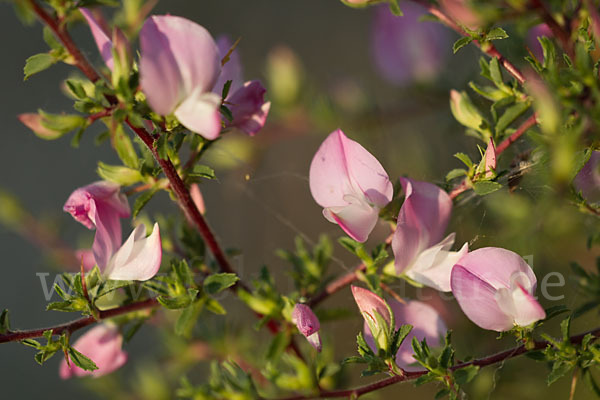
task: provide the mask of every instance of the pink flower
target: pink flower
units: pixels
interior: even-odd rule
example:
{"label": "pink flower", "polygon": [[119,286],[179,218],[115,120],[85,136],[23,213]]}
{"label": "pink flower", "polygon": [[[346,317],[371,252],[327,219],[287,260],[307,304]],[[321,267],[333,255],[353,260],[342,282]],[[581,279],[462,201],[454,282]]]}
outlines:
{"label": "pink flower", "polygon": [[92,249],[95,262],[107,279],[122,280],[146,280],[152,278],[157,272],[160,267],[162,256],[162,247],[158,224],[154,225],[153,231],[150,236],[146,237],[146,229],[144,225],[137,226],[127,240],[121,246],[122,240],[121,227],[119,218],[129,217],[130,213],[128,203],[124,195],[119,192],[119,186],[105,181],[100,181],[76,190],[71,195],[64,206],[64,210],[89,229],[97,228]]}
{"label": "pink flower", "polygon": [[130,216],[130,209],[126,197],[120,193],[119,185],[104,181],[99,181],[78,189],[70,195],[63,208],[67,212],[89,229],[96,229],[96,234],[92,248],[96,262],[101,268],[107,265],[110,257],[120,247],[122,240],[121,224],[118,218],[126,218]]}
{"label": "pink flower", "polygon": [[221,102],[221,97],[211,91],[214,87],[221,69],[219,53],[216,44],[208,31],[203,27],[191,21],[181,17],[165,15],[166,16],[152,16],[146,20],[140,33],[141,54],[140,65],[140,78],[142,89],[150,106],[157,114],[166,115],[173,113],[184,126],[210,140],[214,139],[219,135],[221,128],[221,121],[219,109]]}
{"label": "pink flower", "polygon": [[441,291],[450,291],[450,274],[454,263],[469,251],[466,242],[458,252],[449,251],[455,242],[455,233],[443,237],[449,221],[452,207],[452,201],[446,192],[434,185],[426,182],[413,181],[407,178],[400,178],[405,195],[405,199],[398,216],[397,227],[392,240],[392,247],[395,257],[395,268],[398,275],[403,274],[414,281]]}
{"label": "pink flower", "polygon": [[[410,324],[413,328],[398,350],[395,361],[397,365],[405,370],[412,371],[422,369],[410,365],[416,362],[413,356],[413,352],[411,343],[414,336],[420,341],[426,339],[429,346],[435,346],[440,343],[445,334],[447,329],[443,320],[434,308],[425,303],[417,301],[408,301],[405,305],[393,299],[388,302],[395,318],[395,329],[399,329],[403,325]],[[375,342],[366,322],[365,321],[364,328],[365,339],[373,351],[377,352]]]}
{"label": "pink flower", "polygon": [[449,38],[445,29],[439,24],[426,21],[422,22],[418,19],[426,14],[426,10],[418,4],[408,2],[404,2],[400,5],[404,15],[400,17],[393,15],[386,4],[376,7],[374,18],[371,38],[374,60],[382,76],[391,83],[401,86],[410,84],[416,81],[429,81],[436,77],[443,67],[449,48]]}
{"label": "pink flower", "polygon": [[467,27],[472,30],[478,30],[483,23],[479,16],[472,8],[469,0],[440,0],[440,5],[443,11],[444,11],[454,20],[458,23]]}
{"label": "pink flower", "polygon": [[[225,100],[233,115],[233,121],[224,120],[227,127],[236,127],[251,136],[255,135],[264,126],[270,107],[270,102],[265,102],[264,97],[266,90],[259,81],[255,80],[246,82],[242,84],[242,70],[239,56],[235,50],[231,54],[228,62],[224,65],[218,80],[212,91],[220,95],[225,84],[228,80],[232,81],[228,95]],[[220,37],[217,42],[219,51],[222,56],[228,53],[232,45],[231,41],[226,37]]]}
{"label": "pink flower", "polygon": [[321,145],[311,162],[309,180],[311,193],[316,202],[324,208],[323,213],[326,219],[333,223],[337,223],[349,236],[360,242],[365,242],[378,221],[379,210],[392,200],[393,188],[386,172],[376,158],[355,141],[348,139],[341,130],[336,130],[329,135]]}
{"label": "pink flower", "polygon": [[292,313],[292,322],[295,323],[300,333],[306,337],[309,342],[316,350],[320,352],[322,348],[320,336],[318,332],[320,328],[320,324],[318,319],[312,310],[307,305],[297,303]]}
{"label": "pink flower", "polygon": [[511,251],[499,248],[488,247],[473,251],[461,258],[452,269],[451,280],[452,291],[461,308],[470,320],[483,329],[499,331],[506,331],[511,329],[515,326],[527,326],[545,317],[545,311],[533,296],[537,281],[532,269],[519,255]]}
{"label": "pink flower", "polygon": [[93,36],[100,53],[107,67],[113,71],[114,63],[112,51],[113,45],[108,32],[104,29],[94,17],[92,12],[86,8],[79,8],[79,10],[86,20],[90,28],[92,35]]}
{"label": "pink flower", "polygon": [[543,24],[539,24],[530,29],[527,35],[527,44],[534,55],[538,60],[543,61],[543,49],[537,37],[545,36],[550,38],[553,36],[552,32],[548,26],[544,22]]}
{"label": "pink flower", "polygon": [[599,169],[600,159],[600,151],[593,151],[588,161],[578,173],[572,182],[577,192],[581,192],[582,195],[588,202],[595,203],[600,201],[600,173]]}
{"label": "pink flower", "polygon": [[96,262],[93,253],[91,249],[80,249],[75,251],[75,255],[78,261],[79,262],[83,264],[83,267],[84,271],[89,271],[93,269],[96,264]]}
{"label": "pink flower", "polygon": [[122,345],[123,339],[117,328],[113,326],[105,324],[101,324],[88,331],[73,344],[73,348],[89,358],[95,363],[98,369],[91,371],[84,370],[74,365],[72,361],[68,366],[66,360],[62,360],[59,370],[59,374],[62,379],[67,379],[73,376],[79,377],[90,376],[97,378],[112,372],[124,365],[127,360],[127,353],[122,350]]}

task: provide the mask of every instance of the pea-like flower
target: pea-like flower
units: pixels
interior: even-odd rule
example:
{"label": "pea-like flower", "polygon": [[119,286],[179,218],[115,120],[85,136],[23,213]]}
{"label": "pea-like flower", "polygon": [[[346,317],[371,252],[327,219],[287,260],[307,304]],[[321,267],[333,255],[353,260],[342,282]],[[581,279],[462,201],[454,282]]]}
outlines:
{"label": "pea-like flower", "polygon": [[90,330],[83,335],[74,343],[72,347],[92,360],[99,369],[92,371],[83,370],[71,362],[69,366],[64,358],[59,366],[59,374],[62,379],[67,379],[74,376],[77,377],[90,376],[97,378],[110,373],[116,370],[126,363],[128,357],[126,352],[122,350],[123,337],[119,332],[117,327],[106,324],[100,324]]}
{"label": "pea-like flower", "polygon": [[393,194],[393,187],[386,172],[376,158],[355,141],[348,139],[344,133],[338,129],[330,134],[320,146],[313,159],[310,167],[309,180],[311,193],[316,202],[324,208],[323,213],[326,219],[333,223],[337,223],[349,236],[360,242],[365,242],[378,221],[379,210],[391,201]]}
{"label": "pea-like flower", "polygon": [[120,218],[130,217],[130,210],[125,196],[121,194],[118,185],[103,181],[99,181],[76,190],[70,195],[63,208],[77,220],[89,229],[96,229],[92,250],[95,262],[105,277],[109,279],[122,280],[146,280],[152,278],[157,272],[160,267],[162,256],[162,248],[159,227],[155,224],[151,235],[146,238],[146,229],[144,225],[137,226],[123,245]]}
{"label": "pea-like flower", "polygon": [[200,25],[181,17],[166,15],[148,17],[140,32],[141,57],[140,62],[140,83],[149,105],[158,115],[169,115],[173,113],[184,126],[208,139],[214,139],[219,135],[221,128],[221,119],[219,109],[222,97],[212,92],[221,70],[221,62],[216,44],[209,32]]}
{"label": "pea-like flower", "polygon": [[395,258],[395,268],[398,275],[404,275],[421,284],[432,287],[441,291],[450,291],[450,275],[453,265],[469,250],[466,242],[458,252],[450,251],[455,241],[455,232],[443,237],[450,218],[452,207],[452,201],[448,194],[435,185],[427,182],[414,181],[407,178],[400,178],[405,195],[405,199],[398,216],[397,227],[392,240],[392,248]]}
{"label": "pea-like flower", "polygon": [[356,303],[363,316],[365,323],[369,330],[373,343],[377,343],[378,348],[386,350],[391,343],[391,330],[393,322],[393,317],[384,299],[369,290],[356,286],[351,286],[351,290]]}
{"label": "pea-like flower", "polygon": [[295,305],[292,314],[292,322],[295,323],[301,334],[305,336],[308,341],[316,350],[320,352],[322,348],[321,340],[319,332],[320,328],[320,324],[318,318],[310,308],[309,306],[299,303]]}
{"label": "pea-like flower", "polygon": [[537,280],[530,266],[517,254],[511,251],[500,248],[489,247],[475,250],[462,257],[452,269],[451,278],[452,291],[458,303],[468,318],[481,328],[500,332],[509,330],[516,326],[526,327],[541,319],[545,318],[545,311],[534,297]]}

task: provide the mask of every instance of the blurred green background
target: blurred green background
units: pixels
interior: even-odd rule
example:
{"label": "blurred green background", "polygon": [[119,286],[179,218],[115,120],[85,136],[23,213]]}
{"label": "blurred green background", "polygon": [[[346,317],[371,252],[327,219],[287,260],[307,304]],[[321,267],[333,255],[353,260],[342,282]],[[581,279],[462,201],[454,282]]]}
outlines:
{"label": "blurred green background", "polygon": [[[478,79],[478,51],[470,46],[448,59],[436,81],[398,88],[382,80],[372,61],[370,44],[373,10],[351,10],[335,0],[272,1],[212,0],[197,1],[163,0],[154,11],[184,16],[205,26],[215,37],[221,34],[243,38],[238,46],[247,79],[261,78],[273,103],[266,127],[253,140],[236,134],[223,141],[212,153],[209,163],[216,168],[218,180],[202,186],[209,220],[224,245],[242,250],[232,261],[243,279],[250,280],[264,263],[270,267],[283,293],[293,287],[287,272],[290,266],[274,255],[277,248],[292,249],[295,236],[302,235],[307,242],[315,242],[323,231],[333,238],[341,236],[341,230],[323,218],[308,189],[308,165],[321,140],[334,129],[342,128],[348,136],[360,142],[380,160],[393,180],[402,174],[443,185],[446,172],[461,165],[451,154],[462,150],[478,160],[477,140],[465,136],[463,128],[452,119],[448,104],[449,89],[465,90],[469,79]],[[51,112],[69,111],[71,102],[60,94],[59,82],[74,71],[61,64],[23,82],[22,68],[27,57],[46,50],[39,24],[24,28],[7,3],[0,3],[0,35],[3,39],[3,61],[0,67],[0,87],[3,142],[0,148],[0,188],[14,194],[35,217],[52,228],[59,237],[73,247],[91,244],[92,235],[60,210],[73,189],[98,179],[95,171],[97,160],[116,163],[116,157],[106,144],[96,147],[93,142],[93,129],[85,134],[79,149],[72,149],[67,138],[49,143],[39,139],[18,122],[16,115],[41,108]],[[577,261],[587,268],[593,267],[598,251],[585,248],[586,237],[597,230],[597,219],[581,214],[565,200],[557,198],[533,170],[513,194],[504,189],[484,198],[468,196],[457,204],[449,231],[457,231],[457,245],[469,240],[472,249],[489,245],[509,248],[529,258],[539,278],[552,270],[568,275],[568,262]],[[174,397],[160,383],[178,373],[165,359],[165,346],[176,349],[179,344],[170,342],[152,326],[146,326],[126,347],[131,361],[114,376],[95,382],[77,380],[61,381],[58,377],[59,355],[40,368],[33,359],[33,350],[14,342],[0,345],[2,399],[95,397],[84,386],[90,385],[112,398],[157,399]],[[34,328],[68,320],[70,316],[44,311],[46,303],[37,273],[59,271],[36,246],[0,224],[0,241],[3,275],[0,281],[0,308],[10,308],[13,328]],[[486,368],[467,390],[473,399],[567,399],[570,382],[566,377],[548,389],[545,383],[546,367],[524,358]],[[496,342],[494,333],[479,330],[463,316],[454,301],[437,301],[435,294],[429,293],[453,330],[459,358],[468,355],[479,356],[512,346],[511,338]],[[357,311],[353,318],[322,326],[325,347],[336,343],[336,361],[355,353],[355,335],[363,326]],[[206,330],[213,335],[250,329],[254,321],[239,300],[226,299],[231,326],[223,327],[223,317],[207,319]],[[297,96],[286,98],[295,88],[287,88],[277,97],[272,66],[291,61],[298,73]],[[434,388],[414,389],[411,383],[392,387],[371,396],[385,398],[401,394],[417,398],[433,398]],[[73,35],[92,61],[101,63],[88,30],[83,24],[73,28]],[[236,344],[224,339],[224,345],[264,351],[268,342],[264,331]],[[335,245],[336,258],[329,270],[341,274],[357,263],[340,246]],[[500,47],[506,56],[521,66],[524,50],[517,32],[514,39]],[[322,307],[344,307],[356,311],[348,288],[329,299]],[[567,285],[550,293],[568,295],[562,303],[574,308],[586,299],[574,293],[572,282],[567,278]],[[164,213],[179,213],[164,193],[152,200],[149,210]],[[598,316],[589,312],[574,323],[573,332],[580,332],[598,325]],[[368,380],[359,378],[360,365],[345,368],[343,384],[346,388]],[[503,155],[500,166],[507,167],[519,152],[530,147],[524,141]],[[582,383],[575,394],[578,399],[592,398]],[[376,232],[370,244],[387,236],[383,227]],[[199,368],[194,378],[203,381],[205,369]],[[120,379],[129,395],[114,387]],[[448,30],[450,44],[456,36]],[[545,307],[556,304],[542,300]]]}

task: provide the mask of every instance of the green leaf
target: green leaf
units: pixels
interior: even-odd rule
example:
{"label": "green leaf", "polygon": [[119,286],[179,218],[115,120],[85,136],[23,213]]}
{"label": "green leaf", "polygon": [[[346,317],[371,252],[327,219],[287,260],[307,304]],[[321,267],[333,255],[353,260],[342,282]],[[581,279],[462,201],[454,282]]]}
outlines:
{"label": "green leaf", "polygon": [[460,49],[469,44],[473,41],[473,38],[469,36],[465,37],[462,37],[455,42],[454,41],[453,48],[453,53],[456,54]]}
{"label": "green leaf", "polygon": [[67,86],[73,95],[77,98],[82,100],[87,98],[87,95],[82,85],[79,81],[75,80],[67,79],[65,82]]}
{"label": "green leaf", "polygon": [[222,91],[222,97],[223,99],[227,98],[228,95],[231,87],[232,81],[233,80],[227,80],[224,85]]}
{"label": "green leaf", "polygon": [[203,285],[204,290],[207,294],[212,295],[216,294],[234,285],[239,279],[235,274],[231,273],[218,273],[209,276],[204,280]]}
{"label": "green leaf", "polygon": [[570,364],[563,361],[556,361],[553,365],[550,373],[547,378],[547,382],[548,386],[549,386],[564,375],[571,370],[572,366]]}
{"label": "green leaf", "polygon": [[485,39],[488,40],[499,40],[508,38],[509,36],[504,29],[500,28],[501,27],[496,27],[491,30],[485,35]]}
{"label": "green leaf", "polygon": [[479,370],[479,366],[469,365],[469,366],[456,370],[453,375],[456,381],[459,385],[463,385],[471,381],[477,374]]}
{"label": "green leaf", "polygon": [[51,114],[47,113],[42,110],[38,110],[39,114],[42,116],[41,123],[45,128],[64,134],[69,132],[74,129],[85,126],[86,120],[82,116],[73,114]]}
{"label": "green leaf", "polygon": [[175,332],[178,336],[182,336],[188,338],[190,337],[194,326],[200,313],[202,310],[202,302],[196,302],[184,309],[183,309],[176,322],[175,327]]}
{"label": "green leaf", "polygon": [[281,356],[287,347],[290,343],[290,337],[288,333],[284,331],[280,331],[282,332],[277,333],[271,342],[267,351],[265,357],[267,361],[272,361],[279,360]]}
{"label": "green leaf", "polygon": [[98,369],[97,365],[89,358],[78,351],[72,347],[69,347],[68,351],[69,357],[71,362],[80,368],[87,371],[93,371]]}
{"label": "green leaf", "polygon": [[393,15],[400,17],[401,17],[404,15],[398,4],[398,0],[390,0],[389,3],[389,9]]}
{"label": "green leaf", "polygon": [[204,165],[194,165],[191,172],[188,173],[189,176],[195,177],[199,177],[209,179],[216,179],[216,176],[214,171],[211,167]]}
{"label": "green leaf", "polygon": [[459,152],[459,153],[454,154],[454,157],[458,159],[464,163],[468,168],[471,168],[473,166],[473,162],[467,154]]}
{"label": "green leaf", "polygon": [[474,183],[473,188],[474,192],[480,196],[482,196],[490,194],[502,188],[502,185],[499,183],[491,181],[480,181]]}
{"label": "green leaf", "polygon": [[53,65],[57,61],[55,57],[48,53],[41,53],[32,56],[27,59],[26,64],[24,68],[24,80],[26,80],[33,75],[42,71],[48,68]]}
{"label": "green leaf", "polygon": [[109,181],[114,182],[122,186],[129,186],[141,181],[143,178],[140,172],[136,169],[131,168],[124,166],[119,166],[109,165],[102,162],[98,162],[98,166],[97,171],[98,175],[105,180]]}
{"label": "green leaf", "polygon": [[212,298],[205,298],[205,305],[207,310],[215,314],[220,315],[225,315],[226,311],[220,303],[216,300]]}
{"label": "green leaf", "polygon": [[490,76],[492,80],[496,85],[497,87],[501,88],[505,86],[502,75],[501,69],[499,63],[498,58],[494,57],[490,60],[489,64],[489,68]]}
{"label": "green leaf", "polygon": [[157,192],[158,190],[157,188],[153,188],[149,190],[144,192],[137,197],[134,203],[134,204],[132,212],[132,218],[136,218],[139,213],[143,208]]}
{"label": "green leaf", "polygon": [[159,157],[164,160],[168,159],[169,150],[168,135],[167,133],[163,133],[155,143],[155,146]]}
{"label": "green leaf", "polygon": [[466,176],[468,173],[465,169],[459,168],[458,169],[454,169],[448,172],[445,178],[447,180],[445,181],[450,181],[454,179],[462,176]]}
{"label": "green leaf", "polygon": [[526,102],[521,102],[513,105],[507,108],[506,110],[498,120],[495,129],[496,133],[503,132],[510,124],[524,113],[530,106],[530,104]]}
{"label": "green leaf", "polygon": [[185,286],[190,286],[194,284],[193,278],[193,274],[190,269],[185,259],[180,262],[173,261],[172,267],[180,283]]}
{"label": "green leaf", "polygon": [[118,124],[116,128],[113,133],[112,143],[118,155],[121,160],[126,166],[131,168],[138,169],[139,167],[139,160],[137,154],[129,136],[125,132],[123,128],[122,124]]}

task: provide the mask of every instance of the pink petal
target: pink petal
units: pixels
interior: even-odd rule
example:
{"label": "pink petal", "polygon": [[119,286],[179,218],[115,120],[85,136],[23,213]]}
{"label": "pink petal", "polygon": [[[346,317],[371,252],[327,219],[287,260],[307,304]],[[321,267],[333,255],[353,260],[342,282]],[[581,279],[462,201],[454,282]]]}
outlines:
{"label": "pink petal", "polygon": [[153,278],[160,268],[162,256],[162,248],[159,227],[156,222],[150,236],[146,237],[145,234],[146,230],[144,225],[140,225],[136,227],[128,239],[114,255],[111,259],[109,265],[104,272],[108,279],[117,280],[133,280],[144,281]]}
{"label": "pink petal", "polygon": [[452,268],[451,279],[451,283],[452,291],[461,308],[467,317],[478,326],[484,329],[499,331],[499,332],[509,330],[513,327],[513,319],[502,311],[499,307],[495,297],[496,289],[461,265],[460,262]]}
{"label": "pink petal", "polygon": [[234,126],[251,136],[255,135],[264,126],[270,107],[270,102],[264,102],[264,96],[266,90],[259,81],[250,81],[245,83],[242,87],[234,92],[228,97],[227,102],[231,104],[229,107],[233,115],[233,121],[230,123],[226,121],[230,126]]}
{"label": "pink petal", "polygon": [[62,379],[66,379],[74,376],[81,377],[90,375],[95,378],[108,374],[123,366],[127,360],[127,353],[123,352],[122,347],[123,338],[116,327],[105,324],[100,324],[88,331],[72,345],[78,351],[94,361],[99,369],[92,371],[86,371],[76,366],[71,362],[70,368],[63,358],[59,370],[59,374]]}
{"label": "pink petal", "polygon": [[553,37],[551,29],[545,24],[539,24],[530,29],[527,35],[527,44],[529,48],[534,55],[538,60],[543,61],[543,49],[538,39],[538,37],[544,36],[549,38]]}
{"label": "pink petal", "polygon": [[439,73],[444,66],[444,61],[448,54],[449,37],[446,30],[438,24],[428,21],[419,21],[420,17],[426,14],[426,10],[419,5],[409,2],[404,2],[401,7],[404,15],[400,18],[391,13],[387,4],[376,7],[372,27],[371,46],[375,63],[383,78],[393,84],[401,86],[407,85],[417,81],[430,81]]}
{"label": "pink petal", "polygon": [[520,326],[526,326],[543,319],[546,317],[545,311],[536,299],[523,287],[519,286],[518,290],[512,295],[516,306],[517,312],[514,317],[515,323]]}
{"label": "pink petal", "polygon": [[360,242],[365,242],[378,221],[379,215],[378,209],[371,207],[363,201],[352,196],[348,195],[344,197],[348,202],[347,206],[325,208],[323,211],[324,216],[329,220],[336,223],[353,239]]}
{"label": "pink petal", "polygon": [[105,63],[109,69],[113,70],[114,63],[112,53],[112,42],[109,36],[95,19],[92,12],[85,8],[78,8],[86,20],[89,26],[97,46],[102,57]]}
{"label": "pink petal", "polygon": [[63,206],[63,210],[71,214],[77,221],[81,223],[89,229],[94,229],[94,224],[93,220],[95,213],[91,206],[92,203],[105,205],[106,209],[122,218],[127,218],[130,214],[130,210],[126,196],[119,192],[120,188],[117,184],[104,181],[98,181],[89,185],[76,189],[69,197]]}
{"label": "pink petal", "polygon": [[198,184],[194,184],[190,185],[190,195],[193,201],[199,212],[203,215],[204,215],[206,211],[204,199]]}
{"label": "pink petal", "polygon": [[455,234],[453,233],[446,237],[443,241],[425,250],[419,254],[414,263],[405,273],[408,277],[417,282],[435,289],[441,291],[447,292],[451,290],[451,271],[454,266],[468,251],[468,243],[465,243],[459,251],[449,251],[454,243]]}
{"label": "pink petal", "polygon": [[321,352],[322,348],[322,344],[321,339],[319,332],[315,332],[315,333],[307,337],[308,342],[319,352]]}
{"label": "pink petal", "polygon": [[184,100],[175,111],[175,115],[184,126],[194,132],[199,134],[207,139],[212,140],[217,138],[221,130],[222,125],[219,109],[221,102],[221,98],[213,93],[202,93],[197,91]]}
{"label": "pink petal", "polygon": [[351,286],[352,293],[354,297],[355,301],[365,320],[369,318],[373,324],[377,324],[377,320],[375,316],[375,312],[379,313],[389,326],[391,322],[391,316],[384,300],[374,293],[366,289],[356,286]]}
{"label": "pink petal", "polygon": [[527,277],[530,286],[528,289],[534,291],[537,281],[535,275],[527,263],[517,254],[511,251],[505,249],[492,247],[478,249],[469,253],[460,259],[457,264],[465,268],[472,274],[476,276],[490,285],[495,289],[504,288],[510,288],[515,276],[522,273]]}
{"label": "pink petal", "polygon": [[312,335],[317,332],[320,328],[320,324],[318,319],[312,310],[306,305],[298,303],[296,304],[292,313],[292,322],[295,323],[298,329],[303,335],[307,337]]}
{"label": "pink petal", "polygon": [[140,45],[141,49],[140,66],[140,81],[142,89],[146,96],[149,105],[155,112],[161,115],[170,115],[186,95],[182,76],[170,46],[170,38],[160,30],[155,17],[150,17],[144,24],[140,32]]}
{"label": "pink petal", "polygon": [[426,182],[414,181],[407,178],[400,178],[405,194],[405,199],[398,216],[396,231],[392,240],[392,248],[394,253],[396,270],[400,275],[414,262],[419,253],[441,241],[448,224],[452,208],[452,201],[446,192],[434,185]]}
{"label": "pink petal", "polygon": [[[229,60],[226,64],[222,66],[221,72],[213,88],[213,92],[221,96],[224,85],[228,80],[232,81],[229,91],[229,96],[242,87],[243,79],[242,68],[239,53],[236,48],[229,56]],[[220,58],[224,58],[231,48],[233,43],[228,36],[224,35],[217,38],[216,42]]]}
{"label": "pink petal", "polygon": [[101,271],[107,267],[110,259],[119,248],[121,244],[122,236],[121,227],[118,215],[111,210],[111,209],[101,202],[97,203],[93,202],[92,207],[95,211],[94,221],[96,228],[96,232],[92,248],[94,258]]}
{"label": "pink petal", "polygon": [[598,170],[598,166],[600,162],[600,151],[593,151],[588,161],[578,173],[574,179],[573,184],[576,191],[581,192],[582,196],[589,202],[594,203],[600,201],[600,173]]}
{"label": "pink petal", "polygon": [[49,140],[55,139],[61,136],[61,133],[47,128],[42,124],[43,118],[40,114],[36,113],[25,113],[17,115],[18,120],[31,130],[39,137]]}

